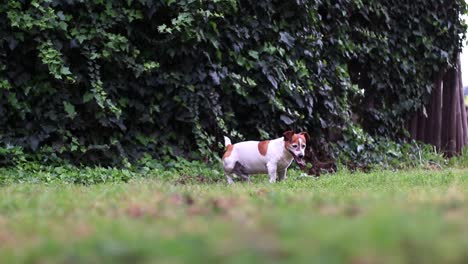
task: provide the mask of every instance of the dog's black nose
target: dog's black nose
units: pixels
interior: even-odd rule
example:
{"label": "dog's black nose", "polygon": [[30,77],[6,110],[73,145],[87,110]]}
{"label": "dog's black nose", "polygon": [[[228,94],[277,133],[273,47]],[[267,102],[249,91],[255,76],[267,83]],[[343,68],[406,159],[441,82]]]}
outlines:
{"label": "dog's black nose", "polygon": [[303,154],[299,154],[298,156],[299,158],[303,158],[305,156]]}

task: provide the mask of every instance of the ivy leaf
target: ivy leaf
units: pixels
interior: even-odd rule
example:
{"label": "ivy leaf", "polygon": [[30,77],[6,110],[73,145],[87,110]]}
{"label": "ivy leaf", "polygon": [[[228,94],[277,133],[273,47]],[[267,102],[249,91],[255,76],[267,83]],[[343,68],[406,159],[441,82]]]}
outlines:
{"label": "ivy leaf", "polygon": [[158,27],[158,31],[161,33],[165,32],[165,31],[167,28],[168,27],[164,24],[159,26]]}
{"label": "ivy leaf", "polygon": [[267,78],[271,84],[272,84],[275,89],[279,88],[278,87],[278,85],[276,79],[271,75],[267,75]]}
{"label": "ivy leaf", "polygon": [[86,92],[83,96],[83,103],[86,103],[92,100],[94,96],[93,94],[88,92],[87,94]]}
{"label": "ivy leaf", "polygon": [[220,83],[220,79],[218,73],[214,71],[211,71],[209,74],[211,77],[215,85],[219,85]]}
{"label": "ivy leaf", "polygon": [[65,112],[66,112],[68,117],[72,119],[75,118],[76,114],[77,114],[75,108],[75,106],[70,103],[66,101],[63,102]]}
{"label": "ivy leaf", "polygon": [[251,50],[247,53],[251,56],[251,57],[257,60],[259,59],[259,53],[257,51]]}
{"label": "ivy leaf", "polygon": [[61,74],[64,75],[71,75],[71,71],[70,71],[69,67],[62,67],[61,70]]}
{"label": "ivy leaf", "polygon": [[8,42],[8,47],[11,49],[9,50],[14,50],[18,44],[18,40],[13,37],[9,37],[7,38]]}
{"label": "ivy leaf", "polygon": [[34,151],[36,151],[38,149],[39,143],[39,138],[36,136],[32,136],[28,138],[30,148]]}
{"label": "ivy leaf", "polygon": [[63,21],[64,19],[65,21],[65,16],[63,12],[62,11],[58,11],[60,12],[57,12],[57,17],[58,15],[59,19]]}
{"label": "ivy leaf", "polygon": [[295,38],[291,36],[288,32],[281,32],[280,35],[280,41],[284,43],[290,48],[292,48],[294,44]]}
{"label": "ivy leaf", "polygon": [[286,125],[290,125],[295,122],[294,121],[294,120],[287,116],[283,114],[280,117],[280,118]]}

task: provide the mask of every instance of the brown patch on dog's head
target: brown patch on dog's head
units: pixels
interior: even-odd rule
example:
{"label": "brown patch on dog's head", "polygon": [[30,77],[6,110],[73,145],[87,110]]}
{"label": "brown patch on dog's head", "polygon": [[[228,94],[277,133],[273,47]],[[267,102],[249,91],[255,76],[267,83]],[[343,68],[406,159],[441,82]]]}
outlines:
{"label": "brown patch on dog's head", "polygon": [[264,140],[266,141],[261,141],[258,143],[258,147],[259,153],[263,156],[265,156],[267,152],[268,146],[270,141],[268,140]]}
{"label": "brown patch on dog's head", "polygon": [[294,134],[291,139],[292,140],[286,141],[285,142],[285,146],[289,146],[293,144],[299,144],[299,139],[302,139],[303,142],[307,144],[308,141],[307,140],[305,136],[303,135],[298,134]]}
{"label": "brown patch on dog's head", "polygon": [[302,132],[298,134],[296,134],[292,131],[288,131],[283,134],[283,135],[285,143],[285,147],[287,147],[295,143],[296,144],[300,143],[299,142],[299,139],[302,139],[304,143],[308,143],[310,139],[310,137],[307,132]]}
{"label": "brown patch on dog's head", "polygon": [[301,132],[298,134],[304,136],[305,140],[306,140],[306,144],[309,144],[310,140],[310,137],[308,133],[306,132]]}
{"label": "brown patch on dog's head", "polygon": [[293,132],[295,131],[287,131],[283,133],[284,140],[285,142],[290,141],[295,133]]}
{"label": "brown patch on dog's head", "polygon": [[228,158],[231,154],[234,146],[231,144],[229,144],[226,148],[226,152],[224,154],[222,159]]}

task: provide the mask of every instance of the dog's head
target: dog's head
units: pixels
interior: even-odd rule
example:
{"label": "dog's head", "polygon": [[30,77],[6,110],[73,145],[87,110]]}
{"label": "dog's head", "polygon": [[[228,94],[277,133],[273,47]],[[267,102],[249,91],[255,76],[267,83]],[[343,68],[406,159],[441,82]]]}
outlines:
{"label": "dog's head", "polygon": [[305,163],[304,158],[306,146],[309,141],[310,138],[307,132],[300,132],[299,134],[295,134],[294,131],[287,131],[283,133],[283,135],[285,144],[285,148],[293,157],[296,162],[301,166],[305,166]]}

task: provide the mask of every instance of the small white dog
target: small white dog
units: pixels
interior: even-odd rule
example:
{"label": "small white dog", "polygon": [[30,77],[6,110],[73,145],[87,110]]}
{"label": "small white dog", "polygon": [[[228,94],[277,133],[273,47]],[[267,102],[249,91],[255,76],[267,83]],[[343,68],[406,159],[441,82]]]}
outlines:
{"label": "small white dog", "polygon": [[306,145],[309,140],[309,136],[305,131],[295,135],[294,131],[288,131],[283,133],[283,137],[271,140],[259,141],[248,141],[232,144],[230,138],[224,137],[225,141],[226,152],[223,156],[223,165],[228,184],[233,184],[232,176],[235,174],[245,179],[249,179],[249,174],[268,174],[270,179],[268,180],[272,183],[278,180],[286,179],[287,170],[294,159],[300,165],[305,165],[303,158]]}

